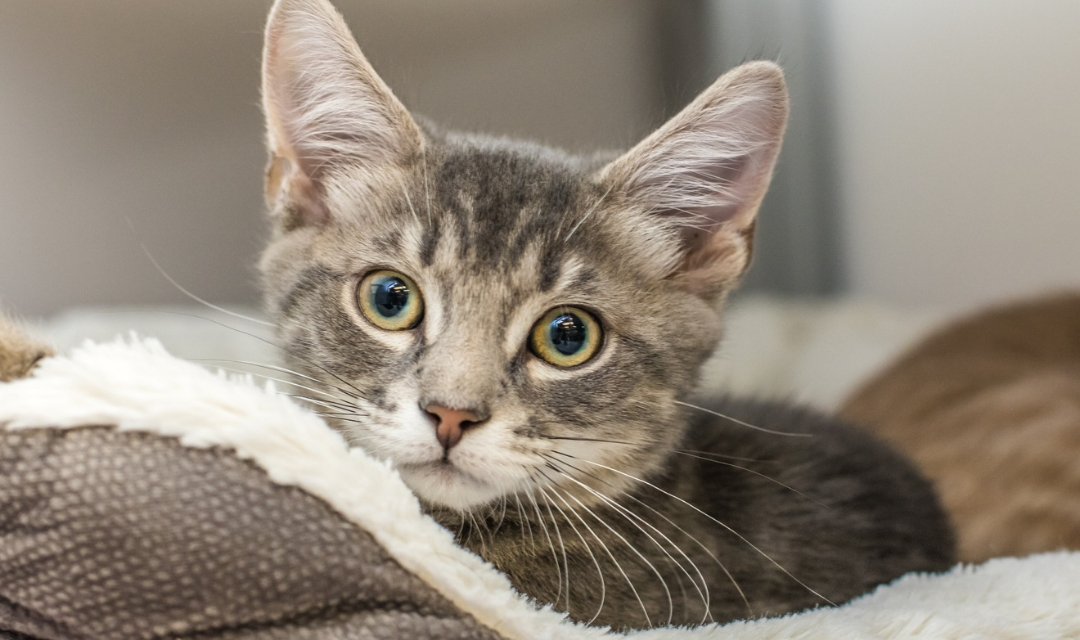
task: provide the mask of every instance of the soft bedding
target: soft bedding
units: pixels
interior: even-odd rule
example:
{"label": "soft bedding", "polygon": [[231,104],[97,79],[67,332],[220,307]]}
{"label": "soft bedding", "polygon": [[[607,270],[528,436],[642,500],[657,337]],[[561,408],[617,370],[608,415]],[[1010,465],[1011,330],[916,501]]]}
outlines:
{"label": "soft bedding", "polygon": [[[574,624],[515,593],[501,575],[477,557],[455,546],[449,533],[421,513],[420,506],[392,469],[347,444],[318,418],[269,387],[215,373],[170,355],[154,340],[133,340],[85,346],[42,363],[32,378],[0,386],[0,637],[53,639],[166,638],[598,638],[615,634]],[[658,629],[629,634],[639,639],[889,638],[1080,638],[1080,554],[1064,552],[1022,559],[1002,559],[936,576],[911,575],[842,607],[816,610],[792,616],[691,629]]]}

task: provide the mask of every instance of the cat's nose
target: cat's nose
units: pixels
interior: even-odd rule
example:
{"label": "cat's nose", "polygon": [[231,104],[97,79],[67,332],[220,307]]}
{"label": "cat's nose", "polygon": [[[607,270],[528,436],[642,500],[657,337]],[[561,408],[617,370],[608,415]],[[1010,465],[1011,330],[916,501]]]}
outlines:
{"label": "cat's nose", "polygon": [[475,412],[470,410],[449,408],[435,404],[430,404],[423,408],[425,412],[435,424],[437,439],[446,451],[457,445],[466,429],[475,426],[484,420]]}

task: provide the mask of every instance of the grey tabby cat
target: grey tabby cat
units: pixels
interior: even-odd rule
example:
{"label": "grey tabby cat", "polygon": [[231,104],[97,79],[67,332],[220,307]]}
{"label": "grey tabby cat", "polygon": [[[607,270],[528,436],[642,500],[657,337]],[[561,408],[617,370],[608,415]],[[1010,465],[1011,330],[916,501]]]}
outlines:
{"label": "grey tabby cat", "polygon": [[941,571],[953,561],[953,539],[933,493],[913,469],[878,442],[817,415],[781,406],[724,402],[704,410],[685,404],[701,365],[719,344],[723,301],[749,264],[756,211],[769,183],[787,117],[787,95],[781,69],[768,62],[749,63],[725,75],[672,120],[628,152],[609,161],[581,158],[531,144],[447,132],[413,119],[364,58],[339,14],[326,0],[278,0],[267,27],[263,82],[270,154],[267,194],[275,230],[261,262],[266,301],[293,369],[303,374],[312,401],[351,442],[393,463],[433,516],[457,534],[459,542],[502,570],[519,590],[582,621],[625,629],[772,615],[845,600],[909,571]]}

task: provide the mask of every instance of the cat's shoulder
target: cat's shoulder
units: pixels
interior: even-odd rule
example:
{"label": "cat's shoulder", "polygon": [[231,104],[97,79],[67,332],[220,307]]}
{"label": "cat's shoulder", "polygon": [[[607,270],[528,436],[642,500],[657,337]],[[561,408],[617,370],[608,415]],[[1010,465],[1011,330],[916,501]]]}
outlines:
{"label": "cat's shoulder", "polygon": [[691,407],[692,414],[688,438],[697,445],[712,449],[784,456],[791,464],[803,459],[821,460],[836,458],[850,458],[852,451],[861,451],[861,460],[894,459],[900,457],[889,445],[846,420],[805,404],[787,400],[745,398],[730,396],[716,396],[699,401]]}
{"label": "cat's shoulder", "polygon": [[[695,473],[698,487],[725,487],[723,492],[706,491],[698,496],[712,510],[746,530],[757,530],[763,540],[774,534],[818,547],[818,553],[831,558],[852,556],[844,560],[869,571],[911,569],[907,562],[913,559],[920,570],[941,570],[950,566],[955,556],[955,537],[932,485],[912,463],[885,442],[862,429],[827,413],[791,402],[729,398],[714,398],[695,412],[683,450],[696,450]],[[781,519],[756,519],[761,513],[784,514]],[[780,522],[783,533],[770,530]],[[749,514],[754,518],[739,518],[738,513]]]}
{"label": "cat's shoulder", "polygon": [[[768,490],[790,497],[792,493],[787,487],[829,503],[836,503],[838,497],[859,501],[874,498],[884,509],[894,505],[900,511],[921,503],[936,507],[937,501],[932,487],[915,465],[888,443],[865,430],[841,418],[808,406],[786,401],[719,397],[697,405],[683,446],[699,455],[727,462],[728,474],[741,478],[739,483],[753,482],[757,492]],[[716,465],[706,465],[708,475],[717,474]],[[758,476],[752,480],[740,468],[749,469]]]}

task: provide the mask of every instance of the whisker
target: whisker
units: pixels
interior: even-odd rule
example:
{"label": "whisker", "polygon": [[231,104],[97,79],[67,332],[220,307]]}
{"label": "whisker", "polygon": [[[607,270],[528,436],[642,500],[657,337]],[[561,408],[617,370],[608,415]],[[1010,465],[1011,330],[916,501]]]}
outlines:
{"label": "whisker", "polygon": [[459,544],[465,546],[462,540],[462,536],[464,529],[465,522],[465,518],[464,513],[460,513],[460,522],[458,531],[455,537],[456,540],[460,541]]}
{"label": "whisker", "polygon": [[[270,345],[275,349],[281,351],[286,351],[280,344],[276,344],[266,339],[247,331],[230,326],[224,323],[219,323],[215,319],[189,313],[181,313],[177,311],[155,311],[152,313],[161,313],[167,315],[177,315],[183,317],[191,317],[200,319],[208,323],[212,323],[220,327],[228,329]],[[298,359],[304,364],[311,366],[324,372],[328,376],[335,378],[363,397],[364,393],[344,379],[317,363],[313,363],[307,358],[302,358],[295,354],[289,354]]]}
{"label": "whisker", "polygon": [[250,337],[260,341],[279,350],[284,350],[281,346],[271,341],[256,334],[236,328],[219,321],[203,316],[175,311],[161,310],[153,310],[152,313],[177,316],[197,319],[212,323],[219,326]]}
{"label": "whisker", "polygon": [[[557,520],[554,516],[551,507],[551,503],[546,494],[542,492],[541,496],[544,500],[546,508],[550,517],[558,539],[560,543],[560,547],[562,552],[565,582],[566,589],[565,593],[566,599],[566,612],[570,613],[570,570],[565,546]],[[536,486],[537,489],[542,491],[542,487]]]}
{"label": "whisker", "polygon": [[[599,521],[609,531],[614,534],[639,558],[646,563],[649,568],[657,577],[667,596],[667,624],[672,624],[672,618],[675,614],[675,604],[672,598],[671,589],[667,588],[667,581],[665,581],[663,576],[653,563],[643,554],[639,552],[636,547],[626,540],[624,536],[609,525],[607,521],[599,517],[595,510],[584,504],[572,494],[564,491],[574,503],[576,502],[591,515]],[[549,460],[549,467],[556,473],[577,482],[577,479],[557,468],[557,461]],[[642,530],[651,542],[657,545],[666,553],[666,549],[644,530]],[[637,591],[632,584],[630,588],[634,590],[634,595],[637,596]],[[666,557],[674,562],[674,557],[673,559],[670,554]],[[649,615],[647,612],[645,616],[648,622]],[[638,603],[643,602],[638,597]],[[675,565],[681,568],[676,561]],[[648,626],[652,626],[651,621]],[[643,609],[646,606],[642,604]],[[686,574],[689,578],[689,573]],[[583,487],[584,485],[579,482]],[[633,521],[630,522],[634,525]]]}
{"label": "whisker", "polygon": [[[637,503],[661,518],[700,547],[720,568],[732,584],[747,608],[748,617],[754,617],[754,613],[747,597],[741,587],[722,561],[703,543],[696,537],[691,534],[670,518],[650,505],[629,493],[625,493],[624,496]],[[611,487],[611,485],[601,478],[588,472],[577,470],[581,473]],[[575,459],[579,458],[560,451],[552,451],[551,453]]]}
{"label": "whisker", "polygon": [[564,243],[570,239],[578,229],[594,212],[610,193],[615,185],[611,185],[582,217],[579,221],[570,231],[564,240]]}
{"label": "whisker", "polygon": [[364,420],[360,419],[361,414],[357,414],[336,412],[320,412],[320,415],[346,422],[351,422],[363,426],[367,424]]}
{"label": "whisker", "polygon": [[[551,537],[537,502],[530,489],[526,486],[525,490],[530,502],[531,502],[538,517],[538,520],[548,541],[552,554],[557,573],[558,585],[558,592],[552,606],[556,606],[562,594],[562,570],[559,564],[558,556]],[[561,536],[560,538],[560,545],[562,545]]]}
{"label": "whisker", "polygon": [[[555,436],[538,434],[534,437],[551,440],[561,440],[603,443],[618,444],[630,446],[638,446],[640,444],[624,441],[594,438],[562,436]],[[676,449],[675,451],[716,457],[730,460],[759,463],[774,463],[777,461],[771,460],[763,460],[722,454],[704,451],[683,449]]]}
{"label": "whisker", "polygon": [[681,401],[673,400],[673,403],[693,409],[698,410],[723,419],[738,425],[765,433],[776,435],[791,437],[813,437],[813,434],[805,433],[796,433],[773,430],[751,424],[733,417],[726,415],[716,411]]}
{"label": "whisker", "polygon": [[[618,444],[630,446],[639,446],[639,443],[634,443],[625,441],[595,438],[563,436],[556,436],[539,434],[534,437],[551,440],[558,440],[575,441]],[[688,453],[707,455],[731,460],[760,463],[772,463],[777,462],[772,460],[763,460],[722,454],[711,452],[695,450],[679,449],[677,451]]]}
{"label": "whisker", "polygon": [[523,505],[521,501],[519,493],[515,493],[514,498],[519,516],[523,526],[520,526],[522,537],[522,543],[525,544],[526,538],[526,529],[528,530],[529,542],[529,549],[536,549],[535,537],[534,539],[530,518],[525,514]]}
{"label": "whisker", "polygon": [[325,401],[312,398],[300,394],[284,393],[281,394],[287,397],[304,401],[316,405],[327,408],[337,408],[332,405],[325,402]]}
{"label": "whisker", "polygon": [[745,462],[765,464],[777,464],[778,460],[767,460],[722,454],[709,451],[685,449],[674,449],[681,453],[695,454],[713,458],[720,458],[726,460],[732,460],[741,462]]}
{"label": "whisker", "polygon": [[[329,418],[324,418],[329,423],[340,422],[355,425],[362,428],[369,426],[363,421],[351,418],[339,417],[333,417]],[[351,444],[354,440],[367,442],[372,441],[376,441],[377,439],[369,435],[364,434],[350,433],[347,439]],[[331,423],[329,426],[334,427]]]}
{"label": "whisker", "polygon": [[420,224],[420,220],[414,208],[409,195],[409,191],[408,187],[405,183],[402,177],[401,182],[403,190],[409,209],[418,225]]}
{"label": "whisker", "polygon": [[493,545],[494,543],[494,534],[493,530],[489,527],[489,520],[494,511],[493,507],[489,507],[487,517],[479,518],[479,522],[482,527],[484,532],[488,533],[488,541],[489,539]]}
{"label": "whisker", "polygon": [[[619,533],[590,508],[585,505],[572,494],[564,492],[569,498],[573,500],[583,509],[595,518],[617,537],[648,566],[658,578],[667,596],[669,607],[669,616],[667,622],[670,626],[673,615],[673,602],[670,591],[665,580],[653,564],[628,541],[623,535]],[[649,615],[636,589],[609,550],[612,560],[627,579],[628,584],[641,606],[649,627],[653,627]],[[568,477],[570,476],[561,471],[549,460],[549,468],[563,476]]]}
{"label": "whisker", "polygon": [[[221,322],[201,316],[178,312],[160,310],[155,313],[200,319],[217,325],[230,330],[250,337],[260,341],[281,351],[286,351],[283,347],[257,335],[236,328]],[[344,384],[357,393],[361,398],[364,393],[347,381],[318,364],[306,358],[302,358],[294,354],[288,354],[300,360],[306,364],[320,370]]]}
{"label": "whisker", "polygon": [[774,483],[824,508],[830,508],[829,506],[776,479],[749,468],[737,465],[724,461],[712,459],[679,450],[675,450],[674,452],[681,455],[744,471]]}
{"label": "whisker", "polygon": [[594,465],[636,481],[657,491],[685,505],[719,525],[742,541],[802,587],[828,604],[835,606],[833,602],[816,591],[797,578],[763,551],[743,536],[726,524],[684,499],[640,478],[594,461],[578,458],[583,462]]}
{"label": "whisker", "polygon": [[480,540],[481,548],[481,555],[486,555],[487,549],[486,550],[487,545],[483,533],[480,528],[479,524],[476,518],[472,512],[469,512],[470,521],[478,536]]}
{"label": "whisker", "polygon": [[428,169],[426,159],[426,148],[422,148],[422,162],[424,178],[424,185],[427,217],[429,226],[432,224],[431,210],[431,201],[429,188]]}
{"label": "whisker", "polygon": [[[606,601],[606,582],[600,565],[587,541],[574,524],[572,520],[568,518],[562,509],[556,502],[555,507],[563,516],[582,542],[594,563],[600,579],[601,589],[601,602],[596,612],[587,624],[591,624],[599,616]],[[583,525],[604,549],[607,550],[606,546],[596,535],[580,515],[573,511],[552,485],[550,488],[555,495],[566,504],[568,509],[581,521]],[[546,490],[542,487],[537,488],[546,495]],[[569,614],[569,605],[567,610]]]}
{"label": "whisker", "polygon": [[253,323],[271,327],[276,327],[274,323],[269,322],[249,317],[229,310],[213,304],[196,295],[181,285],[165,271],[153,256],[144,243],[140,240],[131,218],[126,218],[127,224],[134,235],[139,247],[155,268],[168,282],[181,292],[190,298],[209,308],[233,317]]}
{"label": "whisker", "polygon": [[[724,564],[706,545],[675,522],[665,515],[633,495],[626,494],[626,497],[634,501],[661,518],[700,547],[720,568],[736,590],[747,609],[748,617],[753,618],[754,613],[747,597],[741,587]],[[708,616],[711,620],[711,609]]]}
{"label": "whisker", "polygon": [[475,526],[471,523],[471,515],[467,512],[462,512],[463,522],[466,517],[470,518],[469,519],[469,525],[467,529],[468,534],[466,538],[461,542],[461,546],[468,547],[472,537],[475,530]]}
{"label": "whisker", "polygon": [[581,437],[559,436],[553,436],[540,434],[536,437],[553,440],[559,440],[578,441],[604,443],[622,444],[626,445],[635,446],[633,443],[622,441],[602,439]]}
{"label": "whisker", "polygon": [[492,538],[494,538],[495,534],[500,530],[505,520],[507,509],[507,499],[506,494],[504,491],[502,494],[502,505],[501,514],[497,525],[492,529],[491,534]]}
{"label": "whisker", "polygon": [[284,373],[314,382],[325,385],[351,398],[359,400],[361,397],[348,391],[314,377],[303,374],[284,367],[250,361],[240,360],[216,359],[195,359],[192,361],[201,362],[222,362],[263,368]]}
{"label": "whisker", "polygon": [[[282,378],[230,367],[217,366],[218,370],[236,374],[256,376],[263,379],[297,387],[298,388],[325,396],[334,400],[340,400],[340,398],[328,392],[310,387]],[[194,362],[208,361],[204,359],[202,360],[190,360]],[[231,361],[222,361],[220,360],[216,362],[233,362]]]}
{"label": "whisker", "polygon": [[[288,397],[307,401],[329,409],[334,409],[338,410],[337,415],[352,416],[367,415],[367,413],[351,405],[338,401],[312,398],[304,395],[285,392],[278,392]],[[327,415],[332,415],[334,412],[321,412]]]}
{"label": "whisker", "polygon": [[[703,625],[711,616],[711,600],[707,581],[700,569],[686,553],[665,534],[654,526],[612,498],[603,494],[575,478],[570,474],[560,471],[561,475],[580,486],[610,506],[648,537],[666,555],[670,562],[679,568],[692,583],[703,603],[705,612],[702,621]],[[694,569],[701,581],[701,587],[697,582],[683,566],[668,552],[668,550],[633,520],[635,519],[651,529],[660,536],[684,558]],[[567,462],[558,462],[549,459],[550,462],[563,465],[580,472],[577,468]]]}

